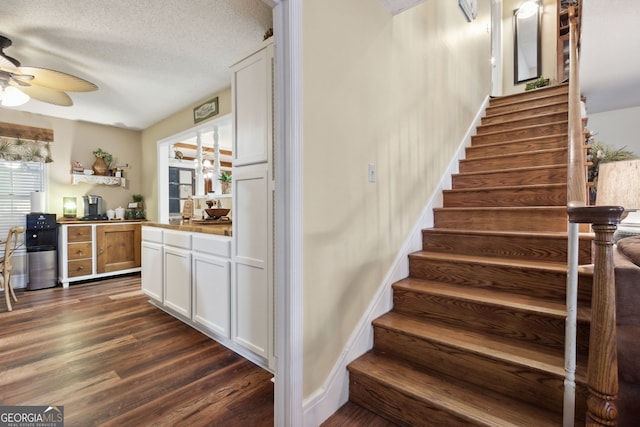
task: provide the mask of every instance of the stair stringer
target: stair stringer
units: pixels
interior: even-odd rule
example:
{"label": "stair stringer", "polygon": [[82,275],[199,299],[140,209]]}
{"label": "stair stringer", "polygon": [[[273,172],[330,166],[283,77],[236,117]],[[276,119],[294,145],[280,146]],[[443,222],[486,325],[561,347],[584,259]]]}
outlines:
{"label": "stair stringer", "polygon": [[392,299],[393,295],[392,284],[408,276],[409,272],[408,263],[410,253],[421,250],[422,246],[422,230],[426,228],[432,228],[434,224],[434,208],[443,207],[443,191],[451,189],[451,177],[459,172],[459,161],[465,158],[465,149],[471,145],[471,138],[480,122],[491,99],[488,95],[481,105],[476,115],[468,128],[446,170],[429,198],[418,219],[409,233],[389,270],[380,285],[369,306],[361,318],[346,344],[323,385],[303,401],[303,426],[308,427],[315,427],[321,424],[349,400],[349,377],[347,365],[373,348],[373,328],[372,323],[374,319],[390,311],[393,306]]}

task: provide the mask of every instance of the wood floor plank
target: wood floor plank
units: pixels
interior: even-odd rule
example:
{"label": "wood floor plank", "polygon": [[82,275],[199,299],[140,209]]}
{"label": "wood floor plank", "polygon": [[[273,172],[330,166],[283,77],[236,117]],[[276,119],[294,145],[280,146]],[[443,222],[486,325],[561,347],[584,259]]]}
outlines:
{"label": "wood floor plank", "polygon": [[150,304],[140,290],[140,275],[132,275],[94,282],[73,285],[66,289],[59,287],[34,291],[17,290],[18,301],[11,313],[0,311],[0,405],[61,405],[65,407],[65,426],[119,425],[258,426],[273,426],[273,375]]}

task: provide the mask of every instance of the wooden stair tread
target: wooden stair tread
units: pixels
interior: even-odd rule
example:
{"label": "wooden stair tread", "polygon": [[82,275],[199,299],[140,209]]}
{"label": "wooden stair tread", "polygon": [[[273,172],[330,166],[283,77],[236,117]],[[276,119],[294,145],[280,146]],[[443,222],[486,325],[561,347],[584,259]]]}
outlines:
{"label": "wooden stair tread", "polygon": [[503,146],[525,142],[534,142],[542,140],[547,139],[559,138],[568,139],[568,136],[564,134],[552,134],[550,135],[546,135],[534,137],[517,139],[506,141],[501,141],[492,143],[488,143],[480,145],[467,147],[467,149],[479,149],[487,147],[496,146]]}
{"label": "wooden stair tread", "polygon": [[433,260],[444,260],[448,261],[457,260],[469,263],[488,265],[514,267],[526,269],[550,271],[560,273],[567,273],[567,263],[543,261],[516,260],[516,259],[493,257],[486,257],[474,255],[462,255],[446,253],[442,253],[423,251],[417,251],[408,255],[411,257],[418,257]]}
{"label": "wooden stair tread", "polygon": [[350,364],[350,371],[358,371],[366,375],[374,377],[391,389],[400,390],[439,407],[444,411],[453,411],[458,416],[480,425],[489,426],[554,426],[561,425],[562,418],[561,414],[557,414],[532,406],[509,397],[461,382],[451,378],[429,374],[423,371],[415,369],[410,365],[396,362],[382,355],[374,353],[369,353]]}
{"label": "wooden stair tread", "polygon": [[[553,238],[568,238],[568,232],[536,232],[504,231],[478,230],[465,230],[445,228],[429,228],[427,229],[422,229],[423,233],[432,233],[455,234],[476,235],[509,236],[528,237],[535,233],[535,236]],[[590,232],[579,232],[579,239],[592,240],[594,237],[594,233]],[[473,189],[469,190],[465,189],[466,190],[446,190],[449,191],[473,191]]]}
{"label": "wooden stair tread", "polygon": [[567,101],[560,101],[556,100],[542,106],[538,105],[533,105],[517,109],[513,111],[493,113],[489,112],[490,113],[485,114],[484,118],[494,118],[507,115],[519,113],[524,113],[539,109],[547,108],[551,106],[559,107],[568,111],[568,106]]}
{"label": "wooden stair tread", "polygon": [[494,97],[490,98],[490,106],[501,106],[511,104],[516,104],[538,100],[560,94],[568,94],[568,84],[562,82],[561,84],[549,86],[537,89],[534,91],[522,92]]}
{"label": "wooden stair tread", "polygon": [[513,185],[503,186],[490,186],[475,188],[470,188],[448,189],[442,191],[445,193],[453,193],[476,192],[480,192],[484,191],[489,192],[495,190],[509,190],[532,189],[560,188],[566,187],[566,184],[532,184],[528,185],[521,185],[517,186]]}
{"label": "wooden stair tread", "polygon": [[[545,112],[529,117],[519,117],[508,119],[504,121],[497,123],[484,124],[479,124],[476,128],[477,134],[484,134],[483,130],[486,128],[499,127],[506,127],[505,129],[500,130],[500,132],[507,132],[512,129],[516,129],[524,127],[535,126],[539,128],[540,124],[531,125],[517,126],[518,122],[535,120],[536,119],[541,122],[550,117],[554,118],[553,117],[560,114],[564,114],[566,113],[550,112]],[[559,122],[557,119],[553,122]],[[512,127],[507,127],[508,126],[514,126]]]}
{"label": "wooden stair tread", "polygon": [[557,164],[553,165],[535,166],[520,167],[499,169],[482,171],[467,172],[463,172],[452,175],[455,177],[482,175],[497,174],[503,174],[509,172],[524,172],[537,170],[550,169],[560,169],[567,168],[567,164]]}
{"label": "wooden stair tread", "polygon": [[[492,132],[483,133],[474,135],[472,136],[477,136],[488,137],[492,135],[500,135],[520,130],[531,129],[537,129],[541,126],[537,125],[526,125],[528,126],[516,127],[512,128],[508,130],[499,130]],[[546,126],[549,126],[558,124],[562,124],[566,125],[568,121],[564,121],[558,121],[547,123],[546,122]],[[483,125],[479,125],[479,127],[481,126]],[[547,136],[549,135],[544,135]]]}
{"label": "wooden stair tread", "polygon": [[[418,338],[427,340],[458,349],[466,353],[470,353],[500,361],[504,363],[516,365],[548,373],[561,377],[565,376],[564,365],[564,359],[562,355],[555,355],[535,349],[531,346],[515,343],[489,335],[461,329],[447,325],[423,322],[401,313],[390,312],[374,320],[373,325],[377,327],[381,327]],[[585,369],[578,369],[575,381],[584,383],[586,379]]]}
{"label": "wooden stair tread", "polygon": [[474,157],[469,159],[463,159],[459,162],[464,163],[480,161],[486,161],[490,160],[503,159],[507,160],[512,157],[527,155],[531,155],[547,153],[562,153],[566,152],[566,148],[553,148],[551,149],[545,149],[539,150],[525,151],[514,153],[501,154],[495,155]]}
{"label": "wooden stair tread", "polygon": [[[519,294],[484,288],[439,282],[421,279],[406,278],[394,283],[393,288],[454,298],[463,300],[480,302],[484,305],[490,305],[530,312],[558,318],[565,318],[567,313],[565,304],[548,300],[544,300]],[[578,320],[588,322],[590,318],[590,307],[578,307]]]}

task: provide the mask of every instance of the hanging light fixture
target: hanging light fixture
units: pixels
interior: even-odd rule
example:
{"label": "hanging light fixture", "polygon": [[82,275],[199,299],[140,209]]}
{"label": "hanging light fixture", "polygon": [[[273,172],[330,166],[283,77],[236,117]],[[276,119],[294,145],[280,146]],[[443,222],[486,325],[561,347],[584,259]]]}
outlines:
{"label": "hanging light fixture", "polygon": [[519,19],[525,19],[535,15],[539,7],[539,2],[536,0],[530,0],[526,1],[518,8],[517,15]]}
{"label": "hanging light fixture", "polygon": [[0,85],[0,101],[2,106],[9,107],[20,106],[24,104],[30,100],[29,96],[15,87],[11,86]]}

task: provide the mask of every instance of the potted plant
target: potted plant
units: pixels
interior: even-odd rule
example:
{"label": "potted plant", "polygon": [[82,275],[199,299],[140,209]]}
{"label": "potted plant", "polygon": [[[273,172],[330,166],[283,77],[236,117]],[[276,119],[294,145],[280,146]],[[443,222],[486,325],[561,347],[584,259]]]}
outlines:
{"label": "potted plant", "polygon": [[111,154],[102,150],[103,149],[99,148],[93,153],[96,159],[92,166],[93,171],[97,175],[105,175],[108,170],[113,158]]}
{"label": "potted plant", "polygon": [[590,146],[588,150],[587,161],[591,163],[588,169],[588,181],[592,183],[590,190],[590,200],[592,205],[594,203],[597,191],[597,186],[599,167],[603,163],[635,159],[639,157],[633,152],[626,149],[626,146],[618,149],[614,148],[612,145],[606,144],[600,141],[595,141],[595,133],[588,132],[587,142]]}
{"label": "potted plant", "polygon": [[219,180],[221,183],[222,190],[222,194],[230,194],[232,189],[232,176],[229,172],[225,171],[224,171],[219,175]]}

